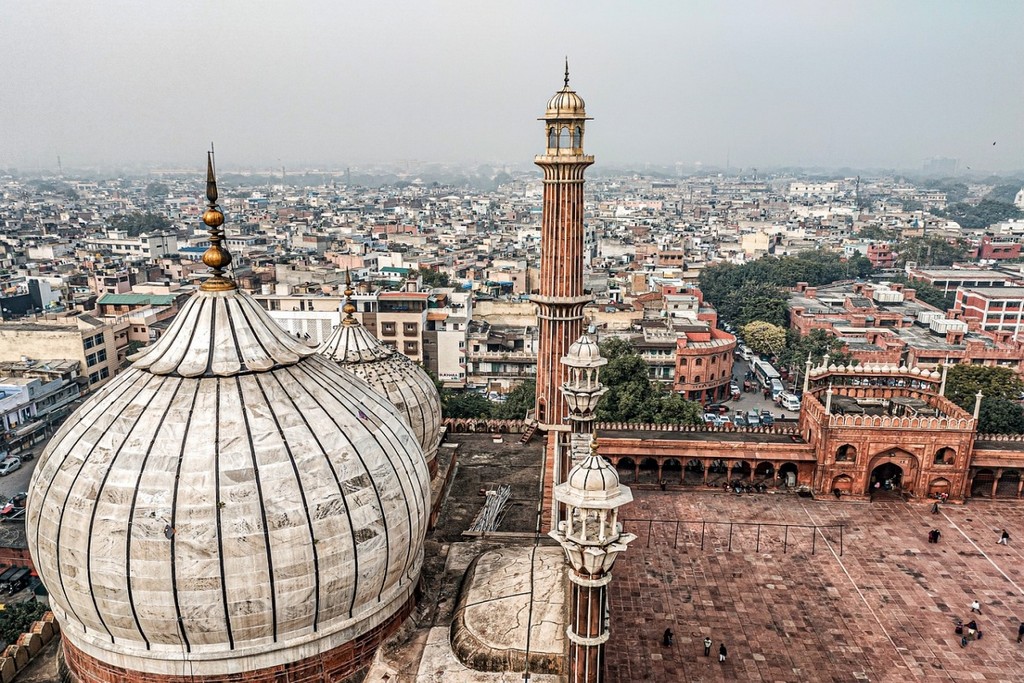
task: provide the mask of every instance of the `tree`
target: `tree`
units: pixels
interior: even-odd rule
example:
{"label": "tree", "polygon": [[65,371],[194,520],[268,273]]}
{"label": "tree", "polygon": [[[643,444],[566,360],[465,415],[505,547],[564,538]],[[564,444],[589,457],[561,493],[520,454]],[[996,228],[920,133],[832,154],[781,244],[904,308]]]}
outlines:
{"label": "tree", "polygon": [[109,219],[108,224],[111,229],[127,231],[129,236],[134,237],[144,233],[164,231],[171,228],[171,223],[167,218],[158,214],[133,212],[135,213],[114,215]]}
{"label": "tree", "polygon": [[451,278],[447,273],[440,271],[428,269],[421,269],[410,273],[412,277],[418,276],[422,278],[423,285],[432,288],[451,287]]}
{"label": "tree", "polygon": [[786,329],[772,323],[761,321],[752,321],[741,328],[744,340],[755,353],[776,356],[780,356],[787,339]]}
{"label": "tree", "polygon": [[973,412],[976,394],[980,390],[984,397],[1009,401],[1016,401],[1024,390],[1024,383],[1010,367],[994,367],[966,364],[956,364],[948,370],[944,396],[969,412]]}
{"label": "tree", "polygon": [[1024,433],[1024,407],[1015,401],[997,397],[984,397],[981,403],[979,417],[978,432],[985,434],[1017,434]]}
{"label": "tree", "polygon": [[29,629],[32,623],[40,619],[48,609],[44,604],[33,601],[15,603],[8,603],[0,613],[0,637],[6,644],[14,644],[21,635]]}
{"label": "tree", "polygon": [[507,394],[505,401],[494,406],[491,416],[498,419],[524,419],[528,410],[534,409],[536,394],[536,381],[531,379],[523,382]]}
{"label": "tree", "polygon": [[167,197],[170,193],[170,188],[164,183],[157,181],[155,181],[148,184],[145,189],[146,196],[150,198],[158,198]]}
{"label": "tree", "polygon": [[820,365],[826,352],[829,356],[829,364],[846,365],[852,361],[852,357],[847,351],[844,343],[826,330],[816,329],[802,336],[797,331],[790,329],[787,333],[787,337],[784,349],[779,358],[779,366],[795,368],[803,372],[809,354],[814,367]]}
{"label": "tree", "polygon": [[984,199],[976,205],[961,203],[950,204],[945,211],[934,211],[935,215],[940,215],[955,221],[963,228],[986,228],[995,223],[1024,216],[1024,213],[1011,203]]}
{"label": "tree", "polygon": [[702,410],[698,403],[685,400],[679,395],[667,391],[649,379],[647,364],[627,340],[610,338],[600,343],[602,356],[611,359],[601,372],[601,381],[608,387],[608,391],[597,406],[597,418],[603,421],[636,422],[703,425]]}
{"label": "tree", "polygon": [[443,416],[447,418],[490,418],[494,404],[479,392],[470,391],[446,391],[443,396],[442,409]]}
{"label": "tree", "polygon": [[908,261],[914,261],[920,266],[948,266],[957,261],[963,260],[967,255],[967,248],[965,244],[958,240],[952,243],[943,238],[935,237],[913,237],[896,243],[893,250],[898,254],[897,265],[902,266]]}

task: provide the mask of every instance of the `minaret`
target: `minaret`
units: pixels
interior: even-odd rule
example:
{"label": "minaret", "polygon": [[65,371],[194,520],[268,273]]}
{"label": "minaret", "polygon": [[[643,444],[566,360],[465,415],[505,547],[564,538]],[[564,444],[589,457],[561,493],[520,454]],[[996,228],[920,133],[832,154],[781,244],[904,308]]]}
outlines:
{"label": "minaret", "polygon": [[551,508],[551,487],[563,481],[568,468],[568,434],[570,427],[565,423],[566,407],[558,391],[567,377],[567,368],[559,362],[583,331],[583,306],[592,299],[583,290],[584,197],[583,186],[585,169],[594,162],[593,156],[584,155],[583,144],[586,115],[584,101],[570,88],[568,66],[566,62],[564,87],[548,101],[545,115],[540,120],[545,122],[546,151],[534,159],[544,174],[540,277],[538,293],[531,297],[538,306],[539,332],[535,415],[539,426],[548,436],[544,476],[544,528],[552,528],[554,522],[548,514]]}
{"label": "minaret", "polygon": [[618,518],[618,508],[632,501],[631,489],[621,484],[614,468],[598,454],[597,441],[593,439],[589,455],[569,472],[566,482],[555,486],[554,499],[566,507],[567,515],[549,535],[561,544],[571,567],[569,577],[571,591],[567,635],[569,642],[569,683],[600,683],[603,679],[603,649],[609,637],[609,608],[607,598],[607,587],[612,578],[611,570],[616,558],[636,536],[622,531]]}

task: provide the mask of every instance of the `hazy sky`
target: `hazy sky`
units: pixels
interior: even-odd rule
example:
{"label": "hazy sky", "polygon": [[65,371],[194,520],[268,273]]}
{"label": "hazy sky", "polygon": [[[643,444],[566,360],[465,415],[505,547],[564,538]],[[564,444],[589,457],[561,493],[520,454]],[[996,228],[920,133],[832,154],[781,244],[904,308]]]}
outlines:
{"label": "hazy sky", "polygon": [[1024,169],[1024,2],[1013,0],[924,1],[886,0],[587,2],[386,1],[114,0],[5,0],[0,8],[0,167],[54,168],[59,154],[66,168],[98,164],[200,164],[212,139],[222,168],[319,165],[332,167],[404,160],[528,164],[544,145],[540,116],[547,98],[562,85],[563,56],[569,55],[572,82],[595,119],[588,128],[587,148],[601,164],[697,162],[738,167],[805,165],[917,168],[931,156],[957,157],[963,166],[996,170]]}

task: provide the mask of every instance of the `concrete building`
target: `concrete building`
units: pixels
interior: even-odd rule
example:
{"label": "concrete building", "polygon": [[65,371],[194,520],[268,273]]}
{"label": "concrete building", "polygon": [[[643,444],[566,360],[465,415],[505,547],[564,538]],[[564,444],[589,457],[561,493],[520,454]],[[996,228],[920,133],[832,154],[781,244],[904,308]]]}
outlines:
{"label": "concrete building", "polygon": [[40,358],[44,353],[47,359],[61,359],[78,361],[81,365],[81,374],[87,379],[89,391],[99,388],[117,374],[125,357],[129,341],[129,325],[128,321],[106,322],[87,315],[67,315],[63,316],[50,316],[30,322],[13,322],[0,324],[0,361],[20,361]]}
{"label": "concrete building", "polygon": [[131,238],[126,231],[116,230],[109,230],[103,235],[96,235],[86,238],[85,243],[87,249],[94,251],[105,251],[117,256],[146,260],[152,262],[162,257],[177,255],[178,245],[176,234],[168,232],[146,233]]}
{"label": "concrete building", "polygon": [[959,287],[956,291],[956,297],[953,312],[957,319],[966,321],[972,330],[993,331],[1010,331],[1015,340],[1021,340],[1022,325],[1024,320],[1024,287],[1003,286],[1005,287]]}

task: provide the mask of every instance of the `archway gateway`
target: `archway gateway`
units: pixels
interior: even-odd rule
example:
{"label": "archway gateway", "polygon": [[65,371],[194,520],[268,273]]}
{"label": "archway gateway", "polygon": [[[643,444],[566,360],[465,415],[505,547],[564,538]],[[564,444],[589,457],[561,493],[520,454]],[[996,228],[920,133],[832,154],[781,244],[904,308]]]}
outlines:
{"label": "archway gateway", "polygon": [[866,493],[872,494],[889,491],[901,491],[903,475],[903,468],[891,462],[886,462],[875,467],[872,471],[868,483],[868,487]]}

